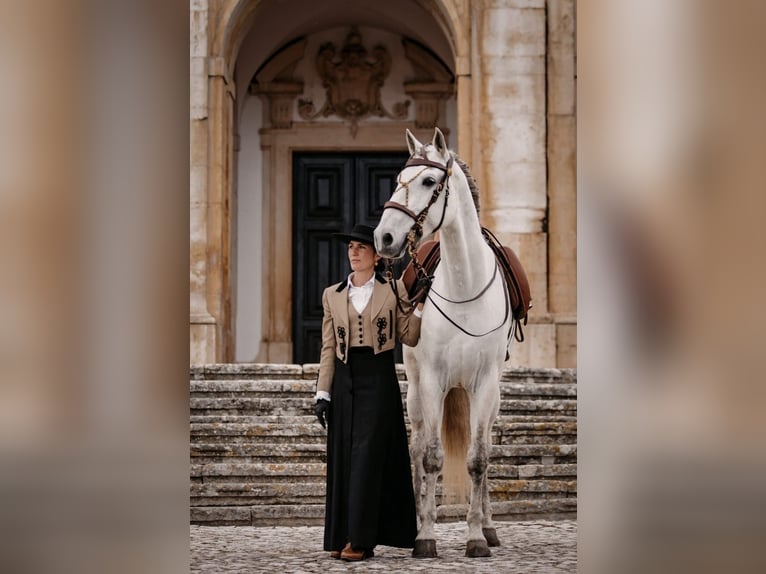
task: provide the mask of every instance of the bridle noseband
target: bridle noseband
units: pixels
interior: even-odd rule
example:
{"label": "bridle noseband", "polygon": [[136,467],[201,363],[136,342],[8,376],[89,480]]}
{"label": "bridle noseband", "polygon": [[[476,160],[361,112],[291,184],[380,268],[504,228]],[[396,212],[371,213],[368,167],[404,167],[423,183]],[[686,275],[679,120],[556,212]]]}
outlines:
{"label": "bridle noseband", "polygon": [[[449,179],[452,174],[453,157],[450,155],[446,165],[441,164],[427,159],[411,156],[405,164],[405,168],[413,166],[423,166],[436,168],[444,172],[444,176],[434,190],[428,204],[416,215],[408,206],[397,202],[391,201],[386,202],[383,207],[384,210],[390,208],[396,209],[408,215],[414,222],[408,234],[408,241],[412,235],[412,239],[416,240],[422,237],[423,230],[422,225],[426,218],[431,207],[436,202],[443,189],[445,193],[445,199],[442,214],[439,223],[433,231],[437,231],[443,223],[448,202],[449,192]],[[414,177],[407,182],[398,181],[400,187],[404,187],[406,193],[407,203],[409,196],[409,184],[423,172],[421,171]]]}

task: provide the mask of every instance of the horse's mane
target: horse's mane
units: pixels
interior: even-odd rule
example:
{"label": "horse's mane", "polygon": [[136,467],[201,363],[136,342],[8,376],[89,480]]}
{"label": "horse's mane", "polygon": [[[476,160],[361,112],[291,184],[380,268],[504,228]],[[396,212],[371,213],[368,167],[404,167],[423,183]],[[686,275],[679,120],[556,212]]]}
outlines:
{"label": "horse's mane", "polygon": [[469,188],[475,207],[477,216],[479,216],[480,209],[479,196],[479,191],[475,180],[472,175],[468,166],[455,152],[451,151],[450,152],[454,160],[462,170],[467,180]]}

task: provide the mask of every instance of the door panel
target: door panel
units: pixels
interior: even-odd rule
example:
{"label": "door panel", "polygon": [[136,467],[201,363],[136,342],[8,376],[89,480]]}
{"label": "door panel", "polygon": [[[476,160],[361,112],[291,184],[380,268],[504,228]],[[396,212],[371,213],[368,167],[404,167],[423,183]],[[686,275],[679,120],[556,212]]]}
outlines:
{"label": "door panel", "polygon": [[321,345],[321,325],[323,313],[321,295],[326,287],[345,278],[350,272],[344,244],[332,237],[333,233],[349,230],[357,223],[375,226],[381,217],[383,205],[395,188],[396,177],[408,158],[407,153],[295,153],[293,161],[293,307],[293,359],[295,363],[318,362]]}

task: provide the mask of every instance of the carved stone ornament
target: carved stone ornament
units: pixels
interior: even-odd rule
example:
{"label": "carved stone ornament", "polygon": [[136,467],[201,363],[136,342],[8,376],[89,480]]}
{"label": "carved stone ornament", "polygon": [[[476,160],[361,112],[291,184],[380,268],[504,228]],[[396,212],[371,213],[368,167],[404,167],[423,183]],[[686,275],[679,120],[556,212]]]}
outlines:
{"label": "carved stone ornament", "polygon": [[395,104],[392,113],[385,109],[381,100],[381,89],[391,70],[391,56],[383,45],[376,46],[369,55],[356,28],[352,28],[339,55],[334,44],[327,42],[320,47],[316,60],[316,66],[326,92],[326,100],[321,109],[317,112],[311,100],[298,100],[298,109],[300,117],[306,120],[335,115],[349,121],[351,125],[351,133],[355,138],[359,121],[369,116],[388,117],[394,119],[404,119],[408,116],[409,100]]}

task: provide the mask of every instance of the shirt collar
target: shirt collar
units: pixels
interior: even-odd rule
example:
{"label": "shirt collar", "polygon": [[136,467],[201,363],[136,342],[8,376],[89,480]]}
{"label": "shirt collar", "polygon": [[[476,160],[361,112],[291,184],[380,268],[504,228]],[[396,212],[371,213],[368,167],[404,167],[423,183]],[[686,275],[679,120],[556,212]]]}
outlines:
{"label": "shirt collar", "polygon": [[353,272],[347,277],[347,282],[349,289],[372,288],[374,287],[375,277],[376,279],[374,272],[372,276],[364,285],[358,287],[352,284],[352,280]]}

